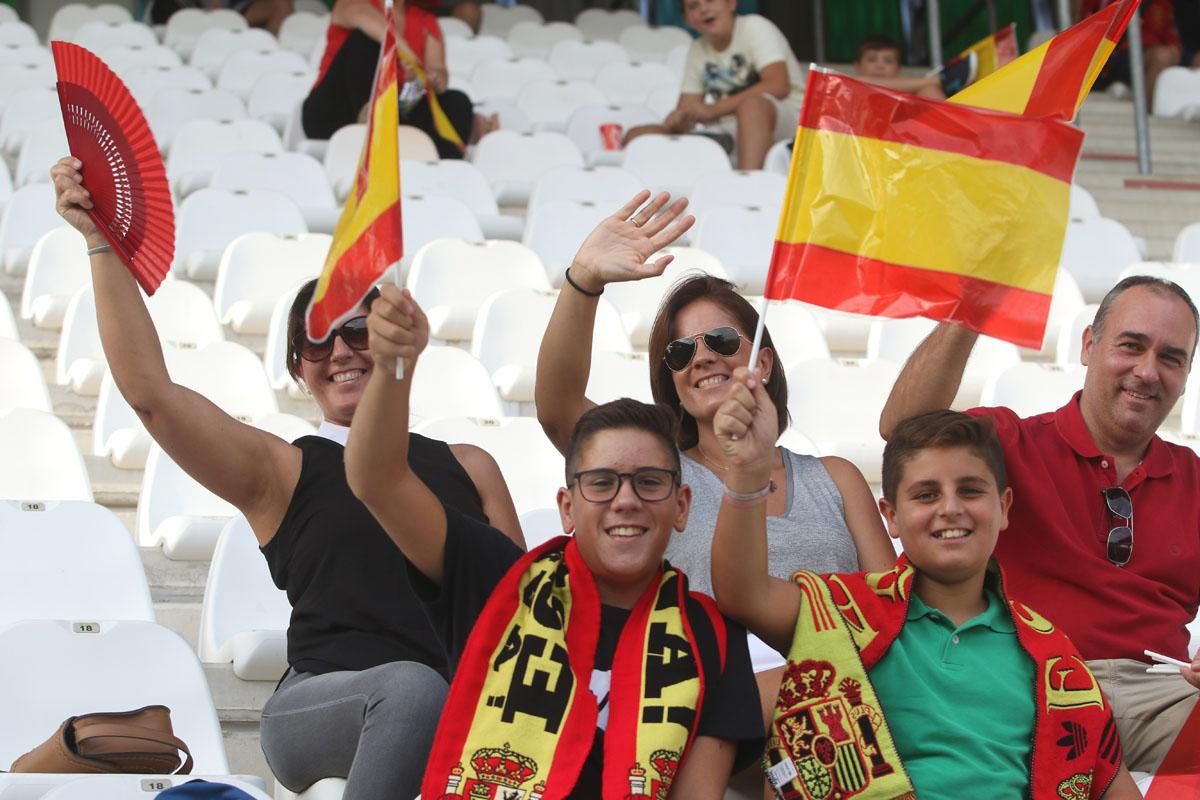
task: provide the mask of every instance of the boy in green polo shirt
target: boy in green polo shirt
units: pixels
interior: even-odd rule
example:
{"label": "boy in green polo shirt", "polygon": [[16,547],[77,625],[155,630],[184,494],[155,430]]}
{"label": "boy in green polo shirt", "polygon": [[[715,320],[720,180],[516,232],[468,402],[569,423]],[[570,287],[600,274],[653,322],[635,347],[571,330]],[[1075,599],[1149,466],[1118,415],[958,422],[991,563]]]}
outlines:
{"label": "boy in green polo shirt", "polygon": [[769,780],[783,800],[820,797],[954,799],[966,797],[1133,800],[1141,796],[1124,766],[1110,706],[1068,638],[1032,609],[1005,597],[1000,569],[991,556],[1012,501],[1002,451],[989,420],[943,410],[916,416],[898,425],[884,452],[882,513],[905,552],[889,572],[822,575],[801,571],[789,582],[767,576],[765,499],[770,490],[771,455],[778,435],[775,413],[760,380],[739,368],[714,423],[729,469],[713,544],[712,582],[720,609],[789,657],[763,762]]}

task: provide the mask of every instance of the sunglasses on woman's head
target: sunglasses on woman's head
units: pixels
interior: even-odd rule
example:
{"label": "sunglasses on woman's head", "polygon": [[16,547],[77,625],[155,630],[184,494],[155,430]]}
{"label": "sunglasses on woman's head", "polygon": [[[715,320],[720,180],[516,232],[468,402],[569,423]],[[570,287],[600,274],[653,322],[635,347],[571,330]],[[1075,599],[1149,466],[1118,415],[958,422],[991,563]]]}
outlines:
{"label": "sunglasses on woman's head", "polygon": [[690,364],[698,347],[697,340],[702,338],[707,348],[714,353],[726,357],[735,355],[740,349],[743,336],[732,326],[722,326],[703,333],[670,341],[666,347],[664,360],[669,369],[675,372],[682,371]]}
{"label": "sunglasses on woman's head", "polygon": [[350,319],[340,327],[334,330],[322,342],[316,343],[310,341],[304,332],[299,332],[296,343],[296,349],[302,359],[312,362],[320,362],[330,357],[333,349],[335,337],[340,336],[347,346],[356,351],[362,351],[368,349],[369,339],[366,315]]}

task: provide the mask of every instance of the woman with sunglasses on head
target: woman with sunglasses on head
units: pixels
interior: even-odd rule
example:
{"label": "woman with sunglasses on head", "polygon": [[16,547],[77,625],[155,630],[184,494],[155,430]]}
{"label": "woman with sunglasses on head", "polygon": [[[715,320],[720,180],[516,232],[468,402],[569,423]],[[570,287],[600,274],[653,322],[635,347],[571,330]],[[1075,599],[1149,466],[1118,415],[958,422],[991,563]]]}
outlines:
{"label": "woman with sunglasses on head", "polygon": [[[673,536],[666,557],[686,572],[694,589],[711,594],[711,544],[724,489],[725,466],[713,429],[713,418],[729,392],[728,380],[736,366],[747,366],[759,314],[728,282],[705,274],[680,280],[662,302],[649,339],[651,389],[654,399],[677,410],[680,420],[677,441],[682,457],[682,481],[692,487],[693,503],[686,530]],[[576,420],[594,404],[584,396],[590,370],[591,342],[597,304],[606,284],[660,276],[674,256],[648,260],[683,234],[695,220],[683,215],[686,198],[669,205],[667,194],[651,199],[644,191],[602,223],[586,239],[569,267],[540,351],[535,386],[538,419],[549,438],[561,451]],[[855,465],[838,457],[813,458],[777,447],[767,497],[770,574],[788,579],[798,568],[830,573],[888,569],[896,559],[867,483]],[[769,333],[765,331],[756,366],[777,409],[780,430],[787,429],[786,382]],[[751,650],[759,676],[765,716],[771,711],[782,670],[783,658],[752,639]]]}
{"label": "woman with sunglasses on head", "polygon": [[[162,449],[193,478],[243,513],[258,541],[276,585],[286,590],[293,609],[288,631],[288,670],[262,712],[261,745],[277,781],[296,792],[325,777],[348,778],[345,800],[386,800],[416,796],[446,690],[447,658],[408,581],[405,559],[346,483],[343,450],[353,415],[374,365],[367,344],[365,317],[375,290],[353,317],[321,344],[307,341],[303,317],[316,281],[303,286],[289,314],[288,370],[308,389],[324,417],[317,435],[289,442],[232,418],[204,397],[170,380],[158,336],[133,276],[110,249],[87,213],[92,201],[81,183],[82,162],[67,156],[51,169],[60,215],[83,235],[88,245],[101,342],[117,387]],[[409,458],[412,468],[447,505],[500,529],[523,546],[515,509],[497,465],[483,450],[414,436]]]}

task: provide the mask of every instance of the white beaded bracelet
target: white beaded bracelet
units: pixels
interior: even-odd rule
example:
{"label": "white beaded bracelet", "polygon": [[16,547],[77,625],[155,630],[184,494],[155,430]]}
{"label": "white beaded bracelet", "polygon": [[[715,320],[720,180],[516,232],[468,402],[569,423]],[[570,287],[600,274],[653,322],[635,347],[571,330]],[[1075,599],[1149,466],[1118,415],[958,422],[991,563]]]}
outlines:
{"label": "white beaded bracelet", "polygon": [[727,484],[724,487],[724,493],[732,500],[736,502],[745,503],[752,502],[764,498],[776,489],[773,481],[769,481],[762,489],[752,492],[739,492],[730,488]]}

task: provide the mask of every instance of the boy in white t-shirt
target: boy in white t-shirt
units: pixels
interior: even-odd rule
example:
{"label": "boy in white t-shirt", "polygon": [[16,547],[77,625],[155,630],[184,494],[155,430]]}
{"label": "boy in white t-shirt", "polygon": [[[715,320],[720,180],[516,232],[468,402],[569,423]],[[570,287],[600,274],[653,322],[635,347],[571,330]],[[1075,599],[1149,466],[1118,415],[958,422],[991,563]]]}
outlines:
{"label": "boy in white t-shirt", "polygon": [[803,92],[804,75],[784,36],[774,24],[759,15],[736,15],[736,0],[681,0],[685,23],[701,35],[689,48],[679,102],[662,124],[631,129],[625,141],[645,133],[685,134],[698,124],[723,129],[735,137],[738,169],[761,169],[772,143],[795,136]]}

